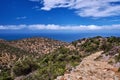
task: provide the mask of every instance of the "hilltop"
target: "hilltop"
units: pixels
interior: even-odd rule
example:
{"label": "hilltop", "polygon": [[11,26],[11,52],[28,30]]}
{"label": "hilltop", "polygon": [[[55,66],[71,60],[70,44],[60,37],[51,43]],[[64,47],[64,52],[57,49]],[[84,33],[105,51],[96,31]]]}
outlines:
{"label": "hilltop", "polygon": [[[113,37],[115,36],[109,37],[103,37],[99,36],[91,38],[86,38],[74,41],[70,43],[60,41],[47,38],[37,38],[39,37],[34,38],[30,38],[19,40],[12,41],[0,40],[0,74],[0,80],[10,79],[13,80],[38,80],[52,80],[60,78],[59,76],[69,74],[70,76],[75,73],[73,72],[76,70],[86,69],[82,65],[82,64],[87,65],[92,65],[90,66],[85,66],[90,68],[93,65],[94,68],[100,68],[100,71],[104,70],[103,69],[103,67],[98,66],[94,66],[94,64],[96,65],[100,65],[99,63],[104,64],[110,68],[114,69],[115,70],[109,72],[114,73],[114,75],[111,75],[112,77],[117,74],[119,74],[120,68],[120,37]],[[99,51],[105,51],[100,54],[94,57],[94,53],[98,52]],[[89,59],[89,56],[93,57],[93,58],[89,64],[89,61],[85,58]],[[103,72],[105,74],[109,76],[110,76],[108,72],[107,70],[106,72]],[[82,76],[77,73],[73,76]],[[99,75],[99,73],[98,71],[96,75],[96,76]],[[80,72],[81,73],[85,72],[84,71]],[[59,80],[63,80],[65,79],[61,79]],[[98,62],[98,64],[95,63]],[[101,72],[100,74],[102,74],[102,72]],[[82,79],[80,80],[85,80],[83,79]],[[93,75],[95,74],[94,72]],[[84,77],[83,75],[82,78]]]}
{"label": "hilltop", "polygon": [[0,77],[0,79],[12,79],[19,76],[26,75],[32,72],[40,67],[38,64],[39,64],[39,59],[42,60],[45,55],[46,54],[50,53],[52,54],[56,49],[59,50],[58,48],[65,47],[71,49],[70,44],[65,42],[60,41],[47,38],[29,38],[25,39],[12,41],[8,41],[1,39],[0,42],[0,74],[1,72]]}
{"label": "hilltop", "polygon": [[[97,51],[104,51],[104,52],[98,59],[100,60],[101,59],[106,61],[110,63],[115,65],[117,62],[117,65],[120,60],[119,58],[120,52],[120,37],[113,37],[115,36],[110,37],[106,37],[104,38],[100,36],[96,36],[98,37],[90,38],[86,38],[72,42],[72,43],[76,48],[76,50],[81,51],[82,51],[89,54],[92,53],[96,52]],[[120,68],[120,65],[119,66]]]}
{"label": "hilltop", "polygon": [[46,54],[51,52],[58,48],[60,48],[62,46],[66,46],[70,45],[66,42],[61,42],[63,41],[54,40],[49,38],[45,38],[39,37],[40,38],[37,37],[33,37],[35,38],[30,38],[19,40],[14,41],[10,41],[9,44],[13,46],[21,49],[24,50],[31,52],[35,52],[41,54]]}

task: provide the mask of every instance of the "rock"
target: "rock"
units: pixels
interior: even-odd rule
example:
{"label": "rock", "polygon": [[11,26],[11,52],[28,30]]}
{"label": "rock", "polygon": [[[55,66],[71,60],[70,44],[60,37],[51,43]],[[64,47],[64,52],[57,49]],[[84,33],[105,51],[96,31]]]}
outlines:
{"label": "rock", "polygon": [[[96,53],[91,55],[83,59],[83,61],[77,66],[75,66],[77,67],[68,74],[64,74],[64,80],[119,80],[119,79],[113,69],[114,69],[114,67],[106,62],[98,61],[93,60],[95,59],[99,56],[100,56],[102,52],[98,52]],[[57,80],[61,80],[61,78],[58,79],[57,77]]]}

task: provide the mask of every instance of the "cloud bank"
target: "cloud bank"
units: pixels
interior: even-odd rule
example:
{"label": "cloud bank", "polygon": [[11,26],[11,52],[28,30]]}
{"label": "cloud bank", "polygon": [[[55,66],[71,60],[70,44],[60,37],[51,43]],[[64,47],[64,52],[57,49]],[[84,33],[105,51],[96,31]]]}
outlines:
{"label": "cloud bank", "polygon": [[103,17],[116,16],[120,15],[120,0],[31,0],[29,1],[39,2],[43,4],[43,7],[41,9],[46,11],[50,11],[51,9],[58,8],[66,8],[70,9],[75,10],[75,13],[82,17],[97,17],[95,18]]}
{"label": "cloud bank", "polygon": [[26,27],[26,25],[0,25],[0,30],[20,30]]}
{"label": "cloud bank", "polygon": [[55,30],[62,31],[85,31],[89,30],[93,31],[98,30],[104,30],[102,31],[109,30],[120,30],[120,24],[112,25],[105,25],[101,26],[93,25],[80,25],[74,26],[68,25],[64,26],[52,24],[45,25],[43,24],[36,24],[32,25],[0,25],[0,30],[24,30],[22,29],[27,30],[53,30],[57,31]]}

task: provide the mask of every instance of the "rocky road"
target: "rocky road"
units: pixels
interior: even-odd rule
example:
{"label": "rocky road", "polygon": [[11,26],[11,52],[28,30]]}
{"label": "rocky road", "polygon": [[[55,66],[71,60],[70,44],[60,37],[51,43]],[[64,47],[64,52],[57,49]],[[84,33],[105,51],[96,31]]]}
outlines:
{"label": "rocky road", "polygon": [[103,51],[99,51],[101,52],[97,52],[83,59],[81,63],[73,69],[72,69],[70,73],[65,73],[64,76],[58,76],[57,79],[54,80],[120,80],[120,79],[116,73],[116,72],[113,66],[107,63],[108,62],[99,61],[95,61],[96,58],[100,56]]}

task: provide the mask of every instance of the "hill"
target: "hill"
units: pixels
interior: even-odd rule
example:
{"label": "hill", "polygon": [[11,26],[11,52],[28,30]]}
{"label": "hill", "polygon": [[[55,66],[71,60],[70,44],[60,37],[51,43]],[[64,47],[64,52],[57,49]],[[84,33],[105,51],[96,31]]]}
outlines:
{"label": "hill", "polygon": [[[69,44],[64,42],[59,41],[46,38],[27,38],[29,39],[25,39],[13,41],[0,40],[0,80],[5,79],[14,79],[15,77],[28,74],[34,71],[38,65],[38,63],[35,63],[40,59],[38,58],[42,58],[43,55],[41,54],[47,54],[53,51],[58,48],[63,47],[61,46],[66,46]],[[18,70],[19,72],[16,71]]]}
{"label": "hill", "polygon": [[[99,59],[102,58],[100,59],[105,60],[114,65],[116,65],[116,62],[118,64],[120,60],[119,56],[120,58],[120,37],[113,37],[115,36],[110,37],[106,37],[104,38],[100,36],[98,36],[93,38],[89,38],[78,40],[71,43],[76,47],[76,50],[81,51],[82,51],[88,54],[98,51],[104,51],[104,52],[99,58]],[[120,65],[119,66],[120,68]]]}
{"label": "hill", "polygon": [[[19,40],[14,41],[10,41],[0,40],[0,66],[0,80],[45,80],[53,80],[59,77],[60,76],[68,74],[73,75],[69,73],[73,72],[72,71],[76,70],[75,68],[83,63],[83,64],[87,65],[87,62],[89,65],[93,65],[90,63],[97,63],[95,62],[104,63],[105,61],[105,65],[110,65],[113,67],[108,67],[115,69],[115,74],[116,76],[116,71],[119,75],[120,67],[120,37],[106,37],[96,36],[98,37],[79,39],[81,40],[73,41],[72,43],[68,43],[50,39],[46,38],[30,38]],[[101,55],[96,56],[92,62],[86,61],[87,56],[92,56],[93,52],[94,53],[99,51],[105,51],[100,54]],[[84,69],[82,65],[81,67],[78,67],[77,70],[79,70]],[[98,66],[93,66],[97,68],[101,68],[101,72],[103,68]],[[105,72],[102,73],[108,74],[107,71]],[[79,75],[75,74],[78,76],[81,76]],[[100,73],[98,72],[97,71],[98,74],[97,75]],[[94,72],[93,75],[95,75]]]}
{"label": "hill", "polygon": [[62,46],[68,46],[69,44],[65,42],[60,41],[47,38],[41,38],[43,37],[39,38],[35,37],[36,38],[30,38],[19,40],[9,42],[9,44],[13,46],[21,49],[24,50],[31,52],[35,52],[41,54],[46,54],[51,52],[58,48],[60,48]]}

